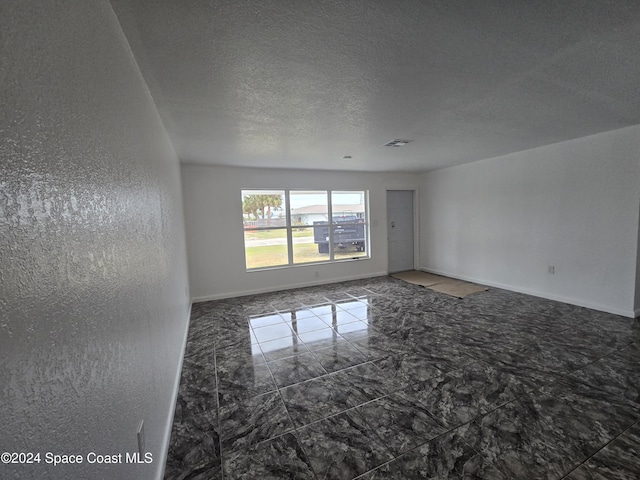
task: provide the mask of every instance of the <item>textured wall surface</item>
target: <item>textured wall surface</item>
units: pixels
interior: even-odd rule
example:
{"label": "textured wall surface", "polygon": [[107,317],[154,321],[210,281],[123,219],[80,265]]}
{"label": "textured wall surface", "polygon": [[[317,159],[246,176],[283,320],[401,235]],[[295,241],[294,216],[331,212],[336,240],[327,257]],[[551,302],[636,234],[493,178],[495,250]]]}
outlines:
{"label": "textured wall surface", "polygon": [[[638,199],[640,195],[640,127],[636,126],[548,146],[493,159],[425,173],[421,198],[421,266],[428,270],[625,315],[633,316],[638,225]],[[555,266],[555,275],[547,274],[549,264]]]}
{"label": "textured wall surface", "polygon": [[[109,2],[105,0],[2,0],[0,16],[0,451],[42,453],[40,465],[0,465],[0,478],[157,478],[161,470],[167,432],[171,425],[174,392],[188,320],[186,258],[178,161]],[[114,454],[137,451],[137,426],[142,419],[145,423],[147,451],[154,455],[151,465],[123,464],[119,465],[89,464],[55,466],[45,463],[45,454]]]}

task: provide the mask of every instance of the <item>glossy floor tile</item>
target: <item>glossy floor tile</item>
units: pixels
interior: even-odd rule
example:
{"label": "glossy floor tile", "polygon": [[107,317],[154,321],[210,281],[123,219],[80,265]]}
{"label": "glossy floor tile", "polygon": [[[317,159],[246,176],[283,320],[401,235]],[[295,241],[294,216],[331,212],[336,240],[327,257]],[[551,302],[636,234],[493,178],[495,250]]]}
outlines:
{"label": "glossy floor tile", "polygon": [[611,480],[635,479],[640,478],[640,462],[638,462],[638,452],[640,452],[640,425],[636,424],[628,430],[623,433],[579,467],[572,472],[567,478],[569,480],[600,480],[604,479]]}
{"label": "glossy floor tile", "polygon": [[194,304],[165,472],[165,479],[294,479],[449,479],[640,479],[640,327],[635,320],[494,288],[460,300],[388,277],[375,278]]}
{"label": "glossy floor tile", "polygon": [[397,456],[413,448],[423,444],[445,432],[447,428],[420,402],[415,401],[411,396],[406,395],[402,390],[388,396],[380,398],[357,407],[356,410],[364,417],[393,455]]}
{"label": "glossy floor tile", "polygon": [[363,475],[358,479],[365,480],[398,480],[431,478],[440,479],[466,479],[505,480],[509,477],[504,476],[499,470],[465,442],[459,430],[465,431],[465,427],[461,427],[456,430],[448,432],[404,454],[397,457],[392,461]]}
{"label": "glossy floor tile", "polygon": [[314,470],[319,478],[344,479],[350,479],[367,472],[392,459],[393,455],[362,415],[354,409],[308,425],[299,429],[297,434],[303,448],[309,457]]}

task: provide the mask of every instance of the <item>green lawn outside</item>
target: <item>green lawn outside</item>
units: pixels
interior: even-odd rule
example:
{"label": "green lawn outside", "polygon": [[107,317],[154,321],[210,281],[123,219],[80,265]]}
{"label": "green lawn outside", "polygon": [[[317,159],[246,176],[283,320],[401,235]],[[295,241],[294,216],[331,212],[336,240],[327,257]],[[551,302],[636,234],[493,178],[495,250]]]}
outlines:
{"label": "green lawn outside", "polygon": [[245,249],[246,261],[247,269],[273,266],[284,265],[288,263],[287,245],[276,245],[274,246],[267,246],[249,247]]}
{"label": "green lawn outside", "polygon": [[[263,246],[249,247],[245,249],[247,269],[287,265],[288,263],[287,245],[277,245],[275,246]],[[294,244],[294,263],[298,264],[305,263],[326,261],[330,258],[328,254],[319,254],[317,245],[313,243],[307,244]],[[367,256],[366,252],[357,252],[354,247],[348,247],[344,249],[337,249],[334,253],[334,259],[341,259]]]}

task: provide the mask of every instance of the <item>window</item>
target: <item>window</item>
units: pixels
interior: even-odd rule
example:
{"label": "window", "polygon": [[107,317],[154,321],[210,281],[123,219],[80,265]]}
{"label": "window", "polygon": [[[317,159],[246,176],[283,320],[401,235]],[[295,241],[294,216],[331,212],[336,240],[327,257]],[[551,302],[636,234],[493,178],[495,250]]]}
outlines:
{"label": "window", "polygon": [[246,269],[253,269],[366,258],[369,251],[367,209],[367,191],[288,190],[242,190],[242,202]]}

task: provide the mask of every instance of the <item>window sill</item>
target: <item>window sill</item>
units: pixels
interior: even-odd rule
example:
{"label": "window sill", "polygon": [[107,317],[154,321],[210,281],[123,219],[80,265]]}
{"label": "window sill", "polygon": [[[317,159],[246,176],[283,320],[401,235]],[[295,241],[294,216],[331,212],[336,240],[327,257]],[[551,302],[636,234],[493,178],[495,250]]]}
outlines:
{"label": "window sill", "polygon": [[302,263],[287,265],[283,265],[264,267],[260,267],[244,270],[248,273],[264,271],[275,270],[279,270],[293,268],[312,266],[325,265],[331,265],[333,264],[350,262],[366,260],[370,260],[372,258],[369,256],[362,257],[358,257],[346,258],[337,260],[329,261],[314,262]]}

